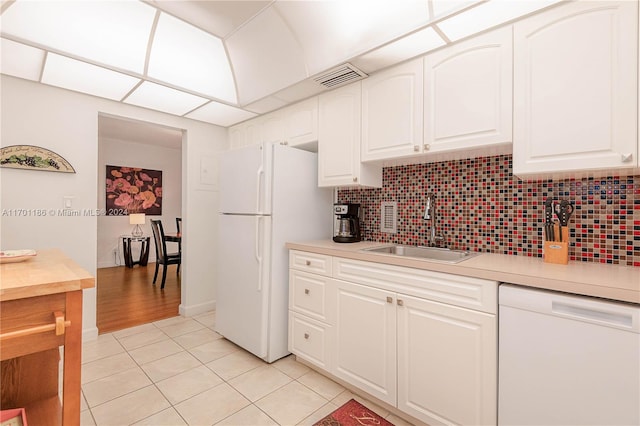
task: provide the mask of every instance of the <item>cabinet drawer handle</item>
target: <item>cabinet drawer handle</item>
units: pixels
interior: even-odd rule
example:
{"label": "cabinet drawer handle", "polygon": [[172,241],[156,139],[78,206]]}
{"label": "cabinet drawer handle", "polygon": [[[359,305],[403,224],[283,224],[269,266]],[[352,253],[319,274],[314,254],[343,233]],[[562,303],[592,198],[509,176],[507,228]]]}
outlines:
{"label": "cabinet drawer handle", "polygon": [[304,292],[307,296],[310,292],[310,290],[309,289],[305,289]]}
{"label": "cabinet drawer handle", "polygon": [[309,334],[307,333],[305,333],[304,336],[305,339],[309,339]]}
{"label": "cabinet drawer handle", "polygon": [[352,178],[353,182],[357,182],[358,181],[358,177],[355,176]]}
{"label": "cabinet drawer handle", "polygon": [[397,301],[397,305],[399,306],[403,306],[404,304],[403,300],[399,299]]}
{"label": "cabinet drawer handle", "polygon": [[416,152],[419,152],[420,149],[418,145],[414,145],[413,149],[415,153]]}
{"label": "cabinet drawer handle", "polygon": [[424,144],[424,148],[423,146],[424,151],[429,151],[430,149],[430,144]]}
{"label": "cabinet drawer handle", "polygon": [[386,297],[386,302],[389,303],[393,303],[393,298],[389,296]]}
{"label": "cabinet drawer handle", "polygon": [[65,321],[63,312],[56,311],[54,314],[54,323],[9,332],[0,334],[0,342],[8,339],[23,337],[35,334],[38,334],[50,331],[54,331],[57,336],[65,334],[65,329],[71,325],[71,321]]}
{"label": "cabinet drawer handle", "polygon": [[310,266],[311,265],[311,261],[307,260],[306,260],[305,264],[306,266]]}

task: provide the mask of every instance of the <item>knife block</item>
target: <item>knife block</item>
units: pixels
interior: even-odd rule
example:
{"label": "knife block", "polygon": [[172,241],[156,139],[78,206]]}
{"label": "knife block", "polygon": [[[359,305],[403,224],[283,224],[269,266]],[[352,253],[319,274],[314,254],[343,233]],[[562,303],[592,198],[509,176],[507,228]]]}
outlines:
{"label": "knife block", "polygon": [[568,264],[568,256],[569,236],[568,227],[562,227],[562,241],[545,241],[543,245],[544,249],[544,254],[543,258],[544,262],[549,263],[564,264]]}

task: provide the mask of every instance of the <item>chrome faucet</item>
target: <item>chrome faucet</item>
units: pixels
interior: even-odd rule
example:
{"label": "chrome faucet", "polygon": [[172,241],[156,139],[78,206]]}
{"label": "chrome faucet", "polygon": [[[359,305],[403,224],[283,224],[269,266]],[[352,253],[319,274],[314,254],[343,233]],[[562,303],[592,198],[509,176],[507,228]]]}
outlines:
{"label": "chrome faucet", "polygon": [[430,221],[430,233],[428,241],[428,245],[433,247],[437,247],[444,241],[444,237],[440,234],[436,234],[436,210],[435,199],[436,197],[434,193],[428,193],[426,203],[423,219]]}

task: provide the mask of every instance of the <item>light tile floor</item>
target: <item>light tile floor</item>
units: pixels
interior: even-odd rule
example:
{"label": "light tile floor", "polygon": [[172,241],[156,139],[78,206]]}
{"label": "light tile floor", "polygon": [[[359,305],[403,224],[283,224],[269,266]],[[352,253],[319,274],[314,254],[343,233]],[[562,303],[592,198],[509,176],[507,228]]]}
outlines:
{"label": "light tile floor", "polygon": [[382,408],[353,394],[338,384],[298,362],[291,356],[268,364],[223,338],[214,331],[215,313],[209,312],[192,318],[176,317],[99,336],[97,340],[83,343],[81,424],[85,426],[162,425],[312,425],[353,397],[397,426],[406,426],[406,422]]}

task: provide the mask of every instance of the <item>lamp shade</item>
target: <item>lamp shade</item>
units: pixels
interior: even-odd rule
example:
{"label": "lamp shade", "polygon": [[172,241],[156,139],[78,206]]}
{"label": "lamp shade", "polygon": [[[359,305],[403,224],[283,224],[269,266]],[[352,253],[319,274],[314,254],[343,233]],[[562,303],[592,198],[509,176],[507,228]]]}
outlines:
{"label": "lamp shade", "polygon": [[138,225],[145,224],[145,214],[143,213],[132,213],[134,214],[129,214],[129,221],[131,225]]}

